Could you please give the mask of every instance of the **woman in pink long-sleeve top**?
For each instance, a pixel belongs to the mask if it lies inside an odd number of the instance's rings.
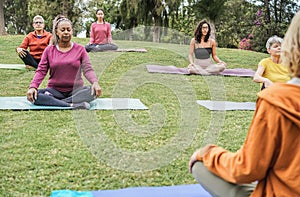
[[[56,106],[69,107],[76,109],[88,109],[90,106],[89,102],[101,95],[101,89],[98,83],[98,80],[92,67],[87,53],[84,47],[71,41],[73,30],[71,21],[63,16],[57,16],[53,23],[53,43],[47,47],[44,52],[38,68],[30,85],[27,95],[27,99],[36,105]],[[38,90],[38,88],[49,71],[50,76],[48,82],[47,88]],[[84,82],[82,78],[82,73],[92,85],[90,86],[84,86]]]
[[[91,24],[90,33],[90,43],[85,46],[87,52],[95,52],[111,50],[117,50],[118,46],[113,43],[112,40],[111,30],[110,23],[106,22],[104,19],[104,10],[99,8],[96,12],[97,21]]]

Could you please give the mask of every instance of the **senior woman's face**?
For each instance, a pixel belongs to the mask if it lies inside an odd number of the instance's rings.
[[[72,25],[67,21],[63,21],[58,24],[56,33],[59,38],[60,41],[65,42],[69,42],[71,40],[73,32]]]

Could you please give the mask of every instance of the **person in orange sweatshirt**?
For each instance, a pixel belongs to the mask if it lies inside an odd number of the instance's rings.
[[[300,100],[300,36],[300,10],[293,18],[284,38],[282,48],[282,65],[287,66],[292,78],[286,83],[282,83],[276,84],[265,89],[258,94],[257,107],[245,141],[241,148],[236,152],[230,152],[225,149],[212,144],[207,145],[194,152],[189,162],[189,167],[190,171],[197,181],[213,196],[222,196],[226,197],[237,196],[266,197],[300,196]]]
[[[33,23],[32,25],[34,29],[34,31],[29,33],[24,39],[20,46],[16,48],[16,51],[19,56],[22,60],[28,69],[32,67],[37,68],[39,63],[41,59],[42,54],[45,48],[48,46],[51,39],[52,35],[51,33],[44,30],[44,19],[42,16],[38,15],[33,18]],[[26,50],[29,48],[29,51]]]

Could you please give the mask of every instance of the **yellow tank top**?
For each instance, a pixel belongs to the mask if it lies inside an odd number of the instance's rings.
[[[290,80],[289,71],[288,73],[288,68],[280,64],[277,64],[272,61],[270,57],[264,59],[259,62],[259,65],[263,66],[265,68],[264,72],[262,76],[263,77],[267,78],[273,82],[285,83]]]

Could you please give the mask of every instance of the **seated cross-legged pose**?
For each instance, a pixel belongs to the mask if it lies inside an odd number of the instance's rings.
[[[87,52],[83,46],[71,41],[73,30],[71,21],[63,16],[60,15],[53,20],[53,37],[52,44],[47,47],[44,52],[38,68],[27,92],[27,99],[35,105],[70,107],[76,109],[86,109],[90,108],[89,102],[101,95],[101,89],[98,83],[98,80],[92,67]],[[38,88],[49,71],[50,76],[48,82],[47,88],[38,90]],[[92,85],[90,86],[84,86],[84,82],[82,78],[82,72],[86,78]]]
[[[112,50],[117,50],[118,46],[112,42],[112,37],[110,23],[106,22],[104,19],[104,10],[99,8],[96,12],[97,21],[91,24],[90,33],[90,43],[85,46],[87,52],[96,52]]]
[[[300,103],[299,101],[300,95],[300,12],[299,10],[292,20],[283,40],[282,51],[282,65],[287,66],[292,77],[287,83],[277,83],[259,93],[256,105],[256,110],[250,126],[248,132],[245,142],[237,152],[231,152],[214,144],[209,144],[196,151],[191,157],[189,164],[190,170],[197,181],[213,196],[231,197],[236,196],[241,197],[245,196],[258,197],[293,197],[300,196],[300,151]]]
[[[19,56],[22,60],[28,69],[29,67],[37,68],[39,63],[41,59],[42,54],[44,50],[49,44],[52,34],[43,29],[45,25],[44,23],[44,19],[41,15],[37,15],[33,18],[33,22],[32,25],[34,29],[34,31],[29,33],[24,39],[20,46],[16,48],[16,51]],[[27,50],[29,47],[29,51]]]
[[[290,78],[287,67],[282,65],[281,62],[281,44],[283,40],[283,39],[275,35],[269,38],[266,43],[267,52],[270,54],[270,57],[262,59],[259,63],[253,79],[254,82],[261,83],[261,90],[270,86],[274,83],[286,83]]]
[[[217,55],[216,50],[216,42],[214,39],[210,38],[211,28],[209,23],[205,20],[202,20],[198,25],[196,29],[195,28],[194,36],[191,40],[190,45],[189,56],[189,60],[190,64],[188,65],[188,69],[191,75],[192,74],[202,74],[204,75],[217,74],[223,71],[226,67],[226,63],[220,60]],[[210,58],[212,56],[213,60],[218,64],[213,64]]]

